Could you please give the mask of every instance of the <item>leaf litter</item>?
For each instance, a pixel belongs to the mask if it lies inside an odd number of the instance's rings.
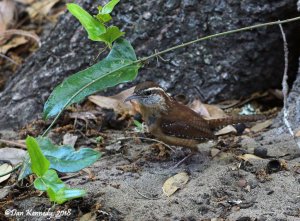
[[[4,0],[0,2],[0,62],[3,72],[0,73],[0,88],[3,86],[8,78],[4,73],[11,73],[10,76],[15,72],[20,64],[41,45],[40,38],[42,35],[44,30],[48,29],[50,25],[54,26],[58,16],[63,13],[65,7],[61,0]],[[48,16],[50,20],[46,20]]]
[[[182,189],[186,185],[189,180],[189,177],[187,173],[185,172],[181,172],[167,179],[164,183],[162,189],[163,187],[163,193],[167,196],[169,197],[175,193],[178,189]]]

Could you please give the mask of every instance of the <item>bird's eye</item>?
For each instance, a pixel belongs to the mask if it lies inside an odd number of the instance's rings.
[[[147,96],[151,95],[151,91],[146,91],[143,93]]]

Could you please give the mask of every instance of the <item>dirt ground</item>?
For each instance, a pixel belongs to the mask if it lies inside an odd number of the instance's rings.
[[[176,164],[188,154],[189,150],[178,148],[172,151],[152,142],[135,139],[118,139],[128,137],[130,133],[117,130],[105,131],[108,143],[102,158],[89,168],[92,175],[84,172],[73,174],[64,181],[71,186],[85,189],[89,192],[85,198],[74,200],[59,206],[52,207],[45,195],[39,196],[36,192],[24,199],[17,197],[12,202],[5,205],[3,209],[16,209],[21,212],[31,207],[34,211],[55,211],[71,209],[71,214],[62,217],[63,220],[241,220],[300,220],[300,166],[299,162],[300,152],[293,140],[284,132],[284,128],[273,128],[255,135],[230,136],[221,139],[215,148],[205,147],[197,154],[175,169]],[[163,194],[162,187],[166,179],[180,172],[187,172],[190,180],[172,195],[168,197]],[[260,150],[265,148],[268,154],[263,151],[263,157],[255,160],[252,154],[245,159],[238,158],[246,153],[253,154],[254,150]],[[45,220],[45,216],[26,216],[5,217],[14,220]],[[32,187],[24,187],[21,192],[32,191]]]

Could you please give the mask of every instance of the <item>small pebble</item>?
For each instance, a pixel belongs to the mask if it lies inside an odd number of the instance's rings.
[[[255,180],[251,180],[248,182],[251,188],[251,189],[255,189],[258,185],[258,182]]]
[[[145,12],[144,14],[143,12],[143,17],[145,20],[149,20],[151,18],[152,14],[149,12]]]
[[[235,125],[234,126],[237,132],[237,135],[242,135],[244,131],[246,128],[245,124],[241,123],[239,123]]]
[[[247,181],[244,179],[242,179],[238,181],[237,184],[238,186],[242,188],[246,186],[247,185]]]

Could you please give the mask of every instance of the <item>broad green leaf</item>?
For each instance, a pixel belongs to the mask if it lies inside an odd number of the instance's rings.
[[[94,65],[69,77],[54,89],[44,106],[44,118],[48,118],[60,114],[63,110],[65,108],[71,104],[81,101],[87,96],[106,88],[114,86],[120,83],[127,82],[135,79],[141,64],[137,62],[134,50],[129,42],[124,39],[118,39],[114,44],[111,51],[108,56],[101,61]]]
[[[103,7],[101,11],[102,14],[110,14],[113,10],[115,6],[115,5],[119,3],[119,0],[112,0],[109,2],[104,6]]]
[[[81,7],[78,5],[73,3],[69,3],[68,5],[67,3],[67,8],[72,15],[78,19],[85,29],[87,31],[89,38],[90,39],[94,41],[98,41],[98,36],[106,32],[106,28],[105,27],[101,22],[96,19]]]
[[[45,156],[50,162],[50,167],[58,171],[63,172],[75,172],[80,170],[91,165],[95,162],[101,157],[101,153],[90,148],[81,148],[76,151],[73,147],[64,145],[60,146],[53,145],[51,141],[47,138],[39,137],[37,140]]]
[[[79,189],[77,189],[63,188],[56,192],[52,188],[48,188],[47,191],[47,193],[51,201],[55,202],[59,204],[61,204],[69,200],[76,198],[83,197],[86,193],[86,191]]]
[[[48,170],[42,177],[38,177],[34,182],[34,184],[35,188],[42,191],[46,191],[48,188],[52,188],[55,192],[59,191],[60,189],[65,187],[65,185],[59,178],[56,171],[54,170]]]
[[[50,163],[43,154],[36,140],[32,137],[28,136],[26,139],[26,144],[29,154],[31,161],[31,168],[34,173],[38,176],[40,177],[44,175],[49,168],[50,164]]]
[[[80,150],[76,151],[75,151],[73,147],[69,146],[61,146],[58,151],[52,153],[52,156],[48,155],[46,156],[49,160],[51,164],[50,167],[61,172],[75,172],[80,170],[91,165],[99,159],[101,155],[100,153],[90,148],[81,148]]]
[[[95,162],[101,157],[101,153],[90,148],[82,148],[76,151],[73,147],[69,146],[57,146],[52,143],[49,138],[39,137],[37,139],[38,144],[44,155],[50,162],[50,168],[54,169],[60,172],[75,172],[80,170],[91,165]],[[18,180],[20,180],[32,173],[31,168],[30,170],[31,164],[29,160],[25,160],[20,174]],[[40,180],[36,182],[43,181]]]
[[[110,26],[109,29],[108,27],[106,33],[103,34],[99,36],[99,40],[100,38],[102,42],[103,40],[110,48],[112,47],[112,43],[117,39],[124,35],[125,33],[126,32],[121,32],[118,27],[114,26]]]

